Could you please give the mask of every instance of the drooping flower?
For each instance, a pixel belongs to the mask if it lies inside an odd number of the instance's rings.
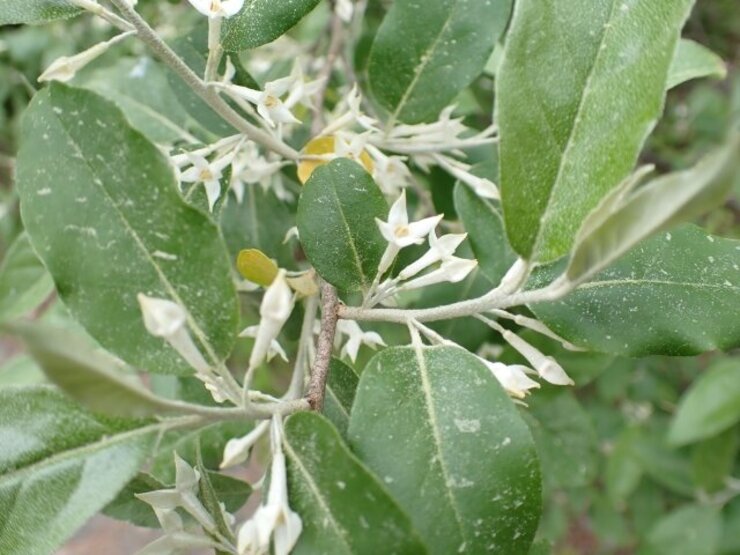
[[[444,282],[455,283],[459,282],[466,278],[470,273],[478,264],[477,260],[467,259],[449,256],[438,268],[426,274],[420,276],[399,286],[397,290],[409,290],[416,289]]]
[[[63,56],[55,60],[41,75],[38,79],[41,82],[54,80],[64,82],[68,81],[74,77],[78,71],[107,51],[112,46],[137,32],[135,31],[127,31],[116,36],[107,41],[101,42],[91,47],[84,51],[72,56]]]
[[[288,319],[293,309],[294,303],[294,295],[286,280],[286,271],[281,268],[271,285],[267,288],[260,307],[260,314],[261,318],[255,336],[255,343],[250,356],[249,369],[257,368],[268,356],[274,340],[276,340],[285,323]]]
[[[337,324],[337,336],[338,340],[343,334],[348,337],[341,351],[341,355],[347,355],[353,363],[356,362],[357,355],[362,344],[374,349],[379,346],[386,346],[385,342],[379,334],[371,331],[369,332],[363,331],[357,323],[353,320],[339,320]]]
[[[530,378],[526,375],[527,367],[520,365],[508,365],[498,362],[492,362],[480,357],[478,358],[490,369],[494,376],[502,386],[512,397],[523,398],[527,395],[528,390],[541,387],[538,383]]]
[[[219,468],[223,469],[232,467],[242,463],[247,460],[250,451],[255,444],[264,434],[269,428],[270,422],[266,420],[256,425],[249,433],[242,437],[230,439],[227,443],[224,449],[223,458]]]

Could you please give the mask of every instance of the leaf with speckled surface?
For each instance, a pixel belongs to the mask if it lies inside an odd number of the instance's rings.
[[[67,18],[78,14],[83,10],[72,5],[65,0],[3,0],[0,4],[0,25],[21,24],[37,24]]]
[[[375,99],[391,113],[391,119],[411,123],[434,120],[449,103],[483,71],[496,42],[505,29],[511,10],[512,0],[438,0],[431,2],[420,0],[395,0],[388,11],[374,40],[368,63],[369,86]]]
[[[667,77],[681,29],[694,0],[521,0],[516,3],[503,60],[496,79],[497,112],[500,131],[500,182],[506,229],[513,247],[522,257],[541,262],[550,262],[567,253],[583,219],[611,189],[620,183],[632,170],[644,142],[663,109]]]
[[[217,362],[229,355],[236,337],[238,307],[228,255],[219,231],[206,215],[188,206],[178,193],[173,170],[160,150],[130,126],[117,106],[89,91],[56,84],[35,96],[24,117],[17,170],[17,183],[24,223],[35,249],[51,273],[60,296],[71,313],[101,345],[135,367],[155,372],[187,374],[192,371],[162,339],[152,337],[145,329],[136,296],[139,292],[179,302],[190,312],[189,329],[209,360]]]
[[[419,348],[388,348],[371,359],[362,374],[350,420],[349,437],[354,451],[384,482],[400,505],[410,516],[432,554],[469,553],[505,553],[514,555],[527,553],[536,531],[541,510],[540,470],[532,437],[512,402],[486,367],[472,355],[458,348],[447,347]]]
[[[320,0],[247,0],[241,11],[233,17],[225,20],[222,33],[221,40],[224,49],[228,51],[239,51],[255,48],[273,41],[284,34],[294,26],[318,4]]]
[[[667,355],[693,355],[717,349],[724,350],[740,346],[740,253],[740,241],[715,237],[694,226],[684,226],[644,241],[615,264],[582,285],[562,300],[535,304],[530,307],[541,320],[562,336],[578,345],[597,351],[628,356]],[[533,281],[543,283],[558,274],[557,268],[544,269]]]
[[[375,222],[375,218],[386,220],[388,206],[380,189],[363,167],[348,159],[340,158],[316,169],[304,187],[298,204],[297,221],[301,243],[309,260],[321,277],[341,290],[349,291],[368,288],[373,281],[386,244]]]
[[[348,449],[337,432],[325,418],[315,413],[301,413],[290,417],[286,423],[283,444],[286,458],[291,506],[303,519],[303,531],[292,554],[297,555],[362,555],[372,553],[381,553],[389,555],[422,555],[426,552],[408,518],[393,500],[380,482]]]
[[[105,506],[135,474],[147,455],[164,424],[109,423],[98,419],[49,387],[11,388],[0,391],[0,490],[0,553],[7,555],[45,555],[52,552],[91,517]]]

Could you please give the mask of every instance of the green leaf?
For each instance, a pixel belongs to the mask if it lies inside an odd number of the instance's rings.
[[[374,39],[368,63],[369,85],[376,100],[391,113],[391,123],[398,120],[411,123],[435,120],[440,112],[483,71],[496,42],[508,23],[512,0],[441,0],[421,3],[414,0],[396,0],[386,15]]]
[[[316,413],[301,413],[293,416],[286,421],[283,443],[286,457],[291,506],[303,519],[303,530],[293,554],[323,554],[339,555],[385,553],[416,555],[427,553],[411,526],[409,519],[399,508],[381,484],[348,449],[337,432],[326,419]]]
[[[653,354],[692,355],[719,349],[728,349],[740,345],[740,286],[737,267],[740,242],[711,236],[694,226],[684,226],[643,242],[616,263],[579,287],[562,300],[535,304],[530,307],[539,318],[561,336],[579,345],[596,351],[637,357]],[[542,273],[549,278],[560,273],[551,269]]]
[[[733,468],[736,461],[740,446],[740,435],[735,427],[731,427],[721,433],[695,444],[692,451],[692,472],[695,484],[705,492],[714,493],[726,487],[726,481],[732,474]]]
[[[205,470],[207,475],[213,492],[218,500],[223,503],[228,512],[235,513],[244,506],[252,492],[252,487],[245,481],[223,474],[209,470]]]
[[[727,74],[727,67],[721,58],[706,47],[690,39],[680,39],[668,75],[667,89],[671,89],[685,82],[695,79],[710,77],[717,79],[724,79]]]
[[[150,416],[187,413],[184,407],[165,399],[158,398],[143,386],[131,369],[127,369],[119,360],[105,352],[94,348],[86,340],[75,334],[65,330],[41,324],[16,324],[9,329],[22,337],[30,353],[39,364],[48,378],[71,397],[94,412],[122,417],[141,418]]]
[[[710,506],[684,505],[658,521],[649,533],[647,540],[650,555],[715,555],[721,536],[722,523],[719,508]]]
[[[354,452],[382,479],[401,506],[411,517],[431,553],[480,553],[488,551],[494,538],[497,553],[525,553],[532,542],[541,510],[540,472],[533,439],[512,402],[486,367],[472,355],[458,348],[445,347],[425,348],[387,348],[370,361],[362,374],[350,419],[349,436]]]
[[[500,182],[507,233],[515,251],[523,257],[538,262],[549,262],[567,253],[583,218],[632,170],[644,141],[662,111],[667,76],[682,26],[694,0],[576,0],[568,2],[533,0],[517,1],[503,59],[496,81],[500,135]]]
[[[234,543],[235,539],[231,526],[227,522],[223,511],[220,505],[220,500],[212,484],[210,475],[203,462],[200,449],[197,449],[196,460],[196,466],[198,474],[200,478],[198,482],[198,495],[208,513],[212,516],[218,532],[230,541]]]
[[[154,512],[152,506],[136,497],[137,494],[166,488],[166,485],[147,473],[138,473],[102,511],[106,516],[131,523],[137,526],[151,528],[160,528],[160,524]]]
[[[493,284],[497,285],[517,258],[509,244],[505,232],[503,219],[500,213],[500,209],[491,202],[480,197],[468,187],[459,182],[455,187],[454,197],[455,201],[455,207],[465,227],[473,251],[483,273]]]
[[[643,475],[643,470],[636,453],[636,443],[640,436],[640,430],[636,428],[630,428],[623,431],[614,442],[613,448],[606,460],[605,483],[607,495],[614,505],[624,502],[635,491]]]
[[[544,480],[549,489],[582,487],[588,485],[596,475],[598,449],[597,438],[593,425],[589,416],[570,392],[561,392],[555,395],[548,396],[543,393],[538,393],[527,400],[529,407],[523,413],[533,435],[542,467]]]
[[[113,425],[99,420],[50,388],[39,387],[20,389],[11,388],[0,391],[0,466],[0,550],[5,555],[39,555],[51,553],[91,517],[105,506],[135,474],[149,452],[157,435],[167,425],[163,423]]]
[[[273,41],[283,35],[294,26],[318,4],[320,0],[282,0],[278,2],[271,0],[247,0],[241,11],[236,15],[225,20],[221,37],[222,46],[228,51],[239,51],[255,48]]]
[[[183,108],[168,78],[168,73],[157,61],[147,57],[132,58],[126,57],[117,60],[111,64],[100,67],[91,72],[84,72],[82,76],[75,81],[75,85],[89,89],[115,102],[124,113],[133,126],[153,142],[168,144],[179,142],[194,144],[202,140],[207,140],[208,134]],[[178,83],[178,89],[183,87]]]
[[[375,218],[386,219],[388,206],[380,190],[371,177],[360,165],[347,159],[340,158],[316,169],[306,184],[299,200],[297,220],[301,243],[309,260],[321,277],[341,290],[367,289],[373,280],[385,248],[385,242],[375,222]]]
[[[37,24],[70,17],[80,13],[81,9],[72,5],[65,0],[2,0],[0,7],[0,26],[4,25],[21,24]]]
[[[323,412],[328,419],[335,426],[342,436],[346,436],[347,429],[349,424],[349,418],[359,379],[357,372],[339,359],[332,358],[330,362],[326,395]]]
[[[17,182],[23,218],[32,243],[55,280],[59,294],[72,314],[102,346],[134,366],[156,372],[185,374],[192,371],[168,345],[146,332],[136,298],[139,292],[172,300],[188,309],[190,331],[214,365],[230,353],[236,335],[237,299],[231,277],[231,265],[219,231],[204,214],[186,205],[178,193],[172,168],[157,148],[130,127],[117,107],[89,91],[55,84],[35,97],[25,114],[17,171]]]
[[[40,305],[51,293],[54,287],[53,281],[33,250],[29,241],[28,237],[25,233],[18,236],[9,248],[0,266],[0,320],[9,320],[17,318],[26,314]]]
[[[636,442],[634,448],[638,460],[647,475],[665,488],[676,494],[691,498],[695,496],[695,491],[692,478],[690,462],[684,454],[677,451],[667,444],[665,440],[665,429],[661,427],[642,435]]]
[[[691,169],[662,176],[649,183],[625,200],[618,200],[607,196],[603,203],[590,214],[575,239],[575,244],[566,275],[571,282],[581,281],[606,267],[641,241],[653,234],[694,218],[723,202],[732,186],[731,170],[737,167],[737,158],[740,154],[740,134],[735,136],[728,144],[707,156]]]
[[[23,386],[38,385],[45,382],[45,376],[42,370],[31,357],[23,354],[11,358],[0,367],[0,388],[11,386]]]
[[[675,445],[683,445],[710,437],[723,431],[740,421],[740,359],[727,358],[716,362],[695,381],[681,400],[669,432],[669,441]]]

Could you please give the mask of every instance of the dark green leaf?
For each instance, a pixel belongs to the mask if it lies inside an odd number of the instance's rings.
[[[736,463],[740,445],[740,435],[737,428],[731,427],[723,432],[698,443],[692,449],[692,471],[695,484],[705,492],[712,493],[719,491],[726,486],[728,477],[732,475],[734,464]]]
[[[361,555],[374,553],[420,555],[427,553],[412,528],[408,517],[401,511],[375,476],[370,473],[345,446],[337,432],[326,419],[316,413],[303,413],[292,416],[286,423],[283,443],[286,455],[291,505],[303,518],[303,531],[293,553],[311,555]]]
[[[392,5],[375,37],[368,63],[369,84],[374,96],[391,114],[391,121],[398,120],[411,123],[434,120],[459,92],[470,84],[483,70],[497,40],[506,27],[511,9],[512,0],[440,0],[432,2],[419,2],[415,0],[396,0]]]
[[[596,351],[633,356],[656,354],[691,355],[718,349],[727,349],[740,345],[740,286],[738,275],[738,257],[740,242],[712,236],[693,226],[685,226],[643,242],[616,263],[579,287],[560,301],[537,304],[530,306],[538,317],[560,335],[577,344]],[[547,271],[548,276],[557,275],[558,271]]]
[[[34,252],[27,235],[23,233],[15,240],[8,250],[0,268],[0,320],[10,320],[26,314],[42,303],[53,291],[54,285],[48,273]]]
[[[326,396],[323,412],[328,419],[332,422],[342,436],[346,435],[351,410],[359,380],[359,376],[354,369],[338,359],[332,358],[330,362]]]
[[[238,14],[224,22],[221,40],[224,49],[228,51],[240,51],[254,48],[273,41],[285,33],[294,26],[318,4],[320,0],[247,0],[243,8]]]
[[[19,24],[23,23],[28,24],[36,24],[70,17],[80,13],[81,9],[64,0],[3,0],[0,4],[0,26],[4,25]]]
[[[233,534],[231,527],[227,522],[223,511],[220,505],[220,500],[211,481],[211,477],[204,465],[199,447],[196,450],[196,468],[200,477],[198,484],[198,495],[205,508],[212,517],[218,531],[222,535],[233,542],[236,539]]]
[[[681,400],[669,432],[669,438],[672,444],[683,445],[710,437],[725,430],[740,421],[740,358],[722,359],[715,363],[694,383]]]
[[[385,483],[425,540],[430,553],[481,553],[491,550],[492,541],[499,553],[525,553],[533,539],[541,509],[540,472],[532,437],[511,401],[487,368],[472,355],[458,348],[409,348],[387,348],[370,361],[362,374],[350,420],[349,436],[355,452]]]
[[[187,373],[191,371],[172,349],[146,332],[136,298],[139,292],[176,301],[189,310],[189,329],[214,364],[229,355],[236,335],[237,301],[231,277],[231,267],[221,235],[206,215],[186,205],[178,193],[172,168],[158,149],[130,126],[116,106],[91,92],[55,84],[35,97],[25,116],[17,170],[22,212],[31,241],[55,280],[59,294],[71,312],[101,345],[136,367],[163,373]]]
[[[59,393],[49,388],[38,387],[21,389],[10,388],[0,391],[0,464],[0,550],[3,555],[40,555],[52,552],[90,518],[114,498],[118,492],[135,474],[149,452],[157,435],[167,424],[160,423],[141,425],[104,423],[72,403]]]
[[[584,218],[612,188],[621,182],[633,168],[643,143],[662,111],[667,75],[684,21],[694,0],[643,0],[629,3],[622,0],[577,0],[562,2],[555,0],[519,0],[516,5],[503,59],[496,81],[500,135],[500,181],[507,232],[513,248],[524,258],[547,263],[567,253]]]
[[[726,65],[720,57],[704,46],[694,41],[687,39],[680,39],[670,69],[668,77],[667,90],[690,80],[707,77],[723,79],[728,75]]]
[[[385,242],[375,222],[375,218],[386,219],[388,206],[380,190],[371,177],[359,164],[344,158],[340,158],[316,169],[306,184],[299,201],[297,221],[301,242],[309,260],[324,279],[342,290],[367,289],[373,281],[385,247]]]

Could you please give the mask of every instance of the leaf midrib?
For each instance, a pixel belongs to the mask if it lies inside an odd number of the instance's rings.
[[[668,281],[652,279],[639,280],[635,279],[628,279],[620,280],[614,279],[609,280],[589,282],[579,286],[575,291],[579,291],[585,289],[592,289],[600,287],[605,287],[627,285],[634,285],[638,286],[647,285],[672,286],[682,287],[733,290],[740,292],[740,286],[721,284],[714,284],[691,282]]]
[[[344,213],[343,207],[339,195],[333,182],[328,187],[331,191],[334,199],[335,199],[339,214],[347,236],[347,243],[352,253],[355,265],[361,280],[361,286],[365,289],[368,285],[368,280],[363,268],[361,259],[355,245],[354,238],[352,234],[351,229]]]

